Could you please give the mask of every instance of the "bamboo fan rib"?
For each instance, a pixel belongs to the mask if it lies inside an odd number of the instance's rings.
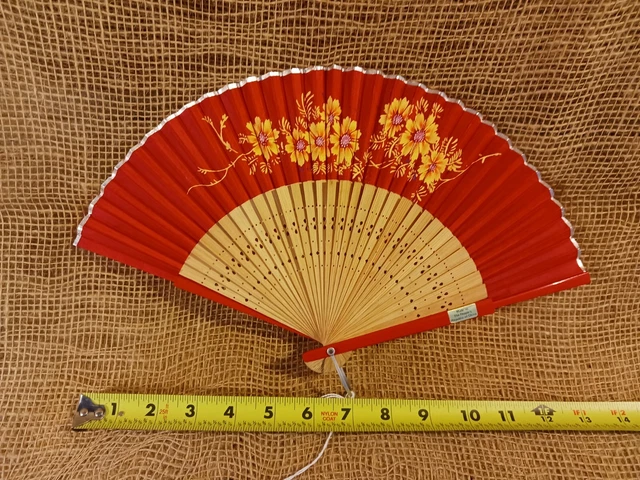
[[[75,244],[171,280],[180,287],[225,304],[335,348],[341,362],[353,349],[488,313],[501,306],[588,283],[571,227],[551,190],[511,143],[475,112],[424,86],[371,71],[321,67],[273,74],[229,86],[188,105],[151,132],[125,158],[106,182],[79,228]],[[326,348],[305,353],[306,364],[318,371],[325,366]]]
[[[330,343],[373,331],[444,310],[459,307],[486,297],[486,291],[473,261],[448,229],[426,211],[405,198],[376,187],[347,181],[328,180],[302,183],[280,187],[237,207],[212,227],[193,249],[183,265],[180,274],[238,302],[272,317],[324,343]],[[323,288],[307,289],[305,285],[320,286],[323,278],[333,278],[340,289],[332,289],[328,300]],[[319,245],[334,245],[336,237],[340,239],[336,248],[320,253]],[[306,206],[324,205],[320,214]],[[257,204],[264,213],[259,217],[252,214]],[[348,198],[346,203],[338,204],[340,198]]]

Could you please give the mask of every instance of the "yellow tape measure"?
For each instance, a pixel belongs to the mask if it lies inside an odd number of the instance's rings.
[[[77,430],[105,429],[175,431],[328,432],[477,431],[573,430],[582,431],[640,431],[640,402],[538,402],[443,400],[418,400],[343,398],[314,398],[158,395],[104,393],[82,395],[74,416],[73,428]]]

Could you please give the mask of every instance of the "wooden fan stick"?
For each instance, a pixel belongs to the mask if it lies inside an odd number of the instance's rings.
[[[329,356],[326,350],[332,348],[336,355],[373,345],[446,326],[460,321],[490,314],[495,311],[492,300],[486,299],[469,306],[454,310],[441,312],[409,322],[373,332],[357,337],[327,345],[304,353],[303,359],[311,369],[317,370],[318,361],[322,361]],[[455,320],[456,310],[461,311],[466,308],[470,315],[459,320]]]
[[[329,356],[328,349],[332,348],[336,355],[345,354],[354,350],[397,339],[411,335],[424,332],[456,323],[460,321],[492,314],[496,308],[583,285],[589,284],[590,280],[589,273],[584,273],[551,285],[532,290],[528,292],[495,302],[490,299],[481,300],[470,306],[438,313],[409,322],[380,330],[342,341],[330,344],[304,353],[302,358],[310,368],[317,371],[322,368],[322,361]]]

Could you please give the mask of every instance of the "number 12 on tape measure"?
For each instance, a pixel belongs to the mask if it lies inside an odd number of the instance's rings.
[[[640,403],[628,402],[517,402],[485,401],[322,398],[153,395],[95,393],[82,396],[74,416],[73,428],[78,430],[99,429],[189,431],[320,432],[324,431],[351,432],[498,430],[603,430],[640,431]]]

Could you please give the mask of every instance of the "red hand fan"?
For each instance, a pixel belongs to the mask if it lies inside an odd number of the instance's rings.
[[[325,346],[306,353],[303,358],[313,370],[322,371],[330,345],[341,362],[351,350],[493,312],[495,308],[588,283],[571,227],[548,186],[503,135],[473,111],[422,85],[371,71],[333,67],[274,73],[233,84],[207,95],[170,116],[133,148],[105,182],[80,226],[74,244],[167,279],[182,288],[318,341]]]

